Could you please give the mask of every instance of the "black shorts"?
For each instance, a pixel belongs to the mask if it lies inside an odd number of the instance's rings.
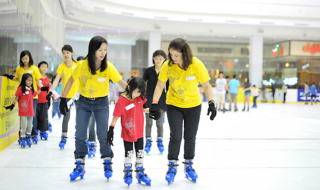
[[[316,95],[311,95],[311,99],[314,98],[316,99]]]

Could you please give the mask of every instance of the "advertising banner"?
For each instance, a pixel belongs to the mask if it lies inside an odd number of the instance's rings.
[[[298,97],[297,101],[299,102],[306,101],[306,98],[305,93],[303,89],[298,89]],[[319,96],[320,94],[320,90],[317,90],[317,92],[316,101],[319,102],[320,100]],[[308,101],[312,100],[311,99],[311,95],[312,94],[308,93]]]
[[[5,77],[0,76],[0,107],[1,105],[0,112],[0,151],[1,151],[11,144],[13,141],[17,140],[18,136],[19,124],[18,110],[18,106],[15,107],[12,111],[8,110],[7,110],[3,107],[11,105],[15,97],[15,93],[18,87],[19,83],[11,80],[9,80]]]

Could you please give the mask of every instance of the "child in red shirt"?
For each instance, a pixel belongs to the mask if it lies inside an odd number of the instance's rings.
[[[33,105],[33,99],[37,94],[33,87],[33,78],[31,74],[29,73],[25,73],[22,77],[21,82],[16,92],[15,96],[16,96],[13,102],[10,106],[5,107],[6,109],[10,109],[11,112],[12,110],[15,106],[16,101],[18,100],[19,104],[19,113],[21,125],[21,133],[19,141],[18,141],[22,148],[25,148],[26,144],[26,142],[30,148],[32,144],[32,143],[30,139],[31,138],[31,134],[33,118],[34,114]]]
[[[48,134],[47,132],[49,128],[48,121],[48,110],[50,106],[50,101],[47,100],[46,97],[50,88],[50,80],[46,77],[45,73],[46,75],[48,68],[48,63],[44,61],[43,61],[38,64],[38,67],[41,75],[41,79],[40,80],[43,86],[44,89],[45,87],[47,91],[41,91],[39,95],[38,96],[38,101],[36,113],[37,119],[37,129],[40,130],[40,138],[43,139],[47,140],[48,136]],[[41,87],[38,87],[38,91],[40,88]]]
[[[135,167],[136,177],[139,183],[143,182],[147,185],[151,185],[151,179],[144,173],[143,162],[144,152],[143,148],[144,124],[144,112],[149,113],[149,109],[145,105],[146,101],[145,96],[145,83],[142,78],[134,77],[129,82],[124,94],[119,98],[115,106],[113,115],[113,119],[107,135],[107,142],[111,145],[113,145],[113,130],[116,123],[119,117],[121,117],[121,123],[122,129],[121,136],[124,141],[125,154],[124,171],[124,179],[125,183],[129,186],[132,182],[132,176],[131,172],[133,151],[133,145],[135,146],[136,154],[136,163]]]

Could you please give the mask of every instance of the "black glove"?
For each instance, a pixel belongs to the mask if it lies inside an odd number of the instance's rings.
[[[11,105],[6,107],[4,105],[5,109],[10,109],[11,112],[12,110],[15,106],[16,105],[12,103]]]
[[[68,106],[67,105],[67,99],[63,97],[61,97],[60,100],[61,100],[60,103],[60,107],[59,107],[61,114],[66,115],[66,114],[69,110]]]
[[[215,118],[217,113],[214,102],[209,102],[209,105],[207,115],[209,115],[211,111],[210,120],[214,120],[214,118]]]
[[[151,118],[155,120],[158,120],[159,119],[161,114],[160,112],[159,105],[157,104],[152,104],[149,110],[150,114],[149,112],[149,118]]]
[[[109,129],[107,135],[107,144],[111,145],[112,147],[113,145],[114,131],[114,127],[110,126],[109,125]]]
[[[49,99],[48,102],[48,108],[47,109],[49,110],[51,103],[51,99]]]
[[[50,101],[51,99],[52,93],[53,92],[49,91],[46,97],[47,101]]]
[[[14,77],[14,75],[5,74],[2,76],[4,76],[12,80]]]
[[[41,91],[47,91],[48,92],[49,91],[49,87],[43,87],[45,86],[41,87]]]

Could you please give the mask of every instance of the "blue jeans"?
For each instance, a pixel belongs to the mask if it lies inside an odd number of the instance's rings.
[[[33,125],[31,133],[31,136],[35,136],[39,135],[37,133],[37,107],[38,99],[33,99],[33,108],[34,112],[33,121]]]
[[[101,98],[97,100],[90,100],[81,96],[79,97],[78,104],[76,114],[76,124],[77,122],[76,128],[77,134],[75,142],[75,146],[76,148],[74,152],[75,158],[85,158],[88,152],[88,148],[86,143],[87,137],[89,120],[91,116],[92,112],[93,112],[96,120],[96,124],[97,134],[100,145],[100,150],[101,158],[109,157],[113,158],[113,152],[109,144],[107,144],[108,121],[109,117],[109,107],[108,96]]]
[[[92,141],[96,142],[96,136],[95,129],[95,125],[96,119],[95,121],[95,116],[92,112],[89,122],[89,127],[88,125],[89,131],[89,136],[88,140],[91,142],[94,142]]]
[[[60,98],[57,99],[57,101],[56,103],[52,97],[52,114],[56,114],[57,112],[58,116],[62,116],[61,115],[59,107],[60,103]]]

